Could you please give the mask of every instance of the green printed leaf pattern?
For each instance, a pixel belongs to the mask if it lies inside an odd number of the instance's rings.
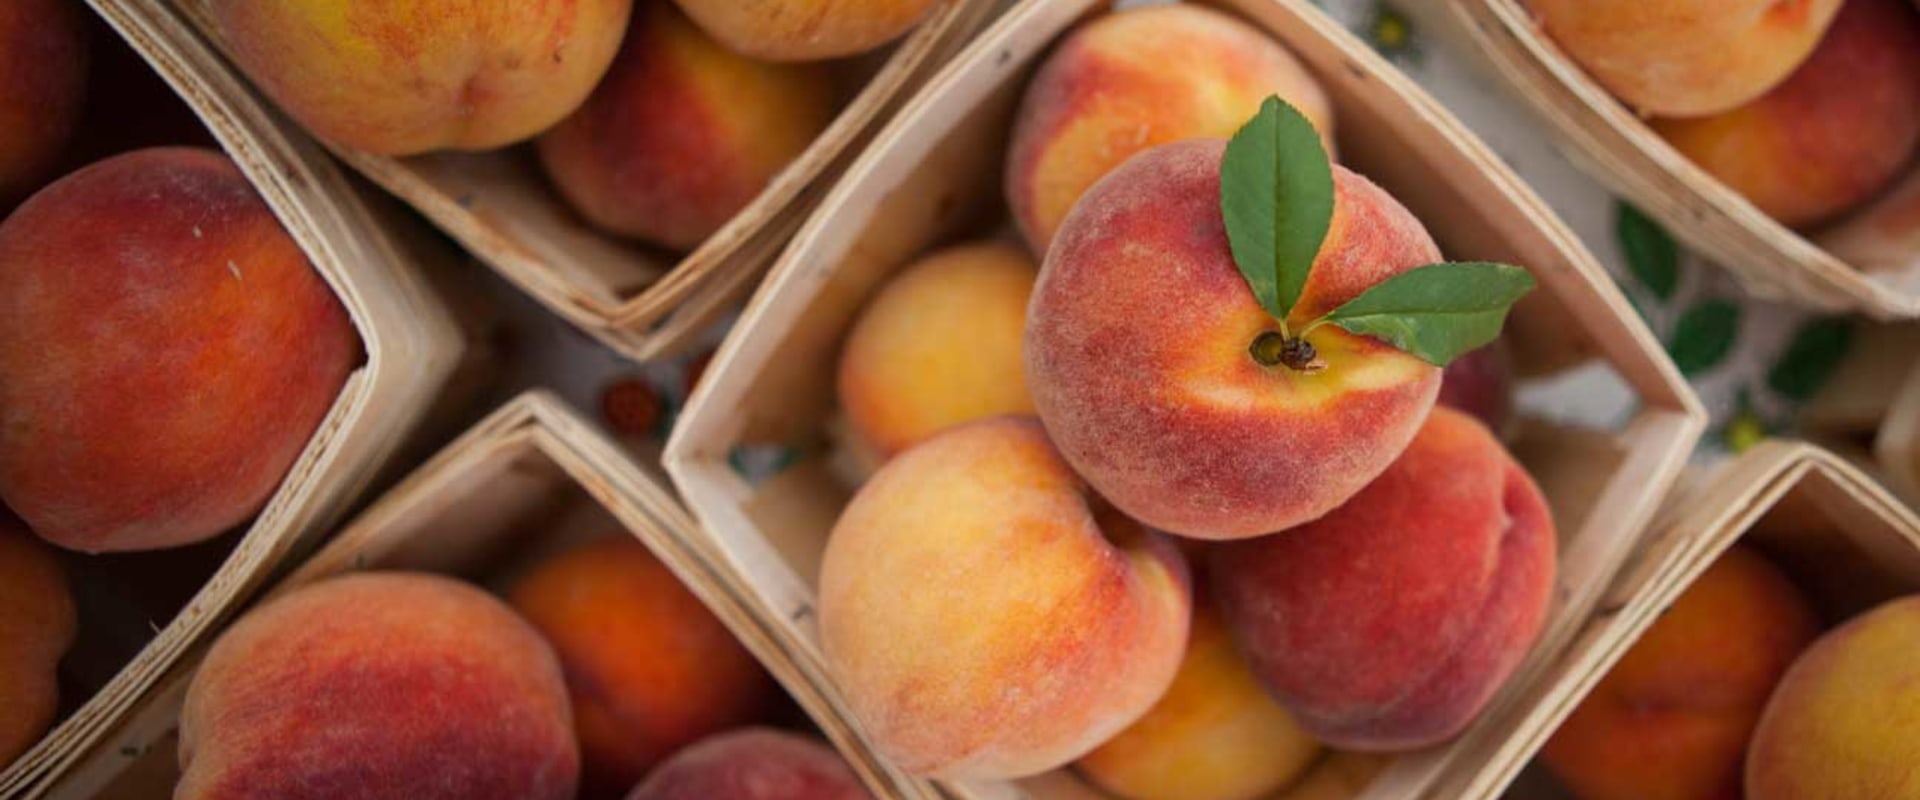
[[[1679,274],[1679,247],[1666,229],[1646,216],[1636,208],[1623,202],[1616,205],[1616,235],[1625,255],[1628,268],[1640,283],[1662,302],[1671,300],[1678,286]]]
[[[1672,339],[1668,347],[1671,356],[1683,375],[1693,377],[1719,366],[1728,356],[1738,335],[1741,319],[1741,307],[1727,300],[1715,298],[1702,301],[1683,312],[1675,326]]]
[[[1853,330],[1851,322],[1843,317],[1828,317],[1809,320],[1798,329],[1768,373],[1767,384],[1774,392],[1796,402],[1805,402],[1813,398],[1832,375],[1851,345]]]

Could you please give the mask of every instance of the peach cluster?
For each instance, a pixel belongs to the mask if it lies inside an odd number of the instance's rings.
[[[1884,194],[1901,176],[1915,170],[1920,148],[1920,10],[1907,0],[1657,0],[1526,0],[1549,35],[1602,84],[1630,106],[1654,117],[1650,125],[1683,155],[1783,225],[1811,230],[1835,222]],[[1899,231],[1911,237],[1920,223],[1907,223]]]
[[[179,800],[267,797],[347,797],[396,800],[629,798],[635,800],[859,800],[869,797],[850,768],[833,750],[804,736],[759,727],[778,711],[773,682],[722,622],[636,539],[617,534],[587,542],[533,563],[511,584],[507,602],[449,576],[411,572],[365,572],[330,578],[289,591],[244,616],[217,640],[190,685],[181,719]]]
[[[1316,354],[1299,367],[1264,360],[1258,344],[1279,326],[1236,266],[1221,208],[1224,143],[1274,94],[1292,101],[1333,149],[1333,106],[1300,61],[1260,30],[1222,11],[1182,3],[1109,12],[1074,28],[1039,66],[1013,124],[1004,189],[1027,250],[1002,240],[968,242],[906,261],[854,317],[841,346],[837,386],[848,446],[877,464],[832,527],[819,573],[818,624],[825,659],[850,709],[883,756],[910,772],[945,779],[1009,779],[1069,766],[1112,797],[1190,800],[1348,797],[1372,778],[1390,753],[1444,741],[1469,724],[1528,653],[1545,619],[1556,573],[1555,529],[1543,494],[1487,426],[1511,427],[1513,373],[1499,344],[1439,368],[1381,340],[1310,322],[1387,280],[1442,259],[1439,247],[1409,209],[1360,173],[1332,164],[1332,221],[1288,322]]]
[[[211,18],[240,68],[285,111],[324,140],[373,154],[407,157],[440,151],[489,151],[531,141],[560,201],[603,232],[675,251],[693,251],[745,209],[828,128],[845,96],[829,60],[855,56],[889,44],[931,13],[938,0],[575,0],[556,3],[473,4],[462,0],[294,0],[264,4],[239,0],[207,0]]]

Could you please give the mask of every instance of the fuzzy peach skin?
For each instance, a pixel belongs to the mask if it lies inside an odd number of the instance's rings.
[[[1033,259],[1017,246],[999,242],[977,242],[936,251],[907,266],[880,288],[849,330],[837,368],[838,397],[851,426],[864,442],[888,456],[955,424],[998,415],[1035,413],[1026,385],[1021,354],[1027,307],[1038,271]]]
[[[632,0],[558,0],[554,2],[474,3],[467,0],[207,0],[208,8],[240,68],[281,107],[319,137],[382,155],[409,155],[435,150],[484,150],[526,140],[556,123],[584,100],[611,63],[631,12]]]
[[[998,779],[1029,775],[1063,765],[1089,751],[1145,714],[1176,677],[1186,640],[1191,604],[1186,564],[1166,540],[1102,506],[1049,443],[1040,425],[1030,418],[1002,417],[954,427],[895,457],[860,489],[832,530],[821,569],[818,615],[822,644],[831,672],[880,752],[910,772],[948,779]]]
[[[471,585],[433,574],[393,572],[356,574],[330,579],[282,596],[247,614],[217,640],[190,684],[180,718],[180,778],[174,800],[357,798],[361,800],[568,800],[574,796],[580,763],[560,665],[539,635],[500,601]]]
[[[1881,193],[1911,165],[1920,139],[1920,15],[1904,0],[1846,0],[1827,36],[1810,59],[1786,81],[1751,104],[1704,119],[1654,119],[1653,128],[1685,156],[1784,225],[1804,229],[1835,218]]]
[[[1045,261],[1029,312],[1025,352],[1029,387],[1050,435],[1075,469],[1116,507],[1151,527],[1195,538],[1232,539],[1269,534],[1317,518],[1344,502],[1394,461],[1434,404],[1441,370],[1382,342],[1324,325],[1308,337],[1327,365],[1317,374],[1258,363],[1248,349],[1259,336],[1277,328],[1233,263],[1218,203],[1222,140],[1190,140],[1147,150],[1095,185],[1067,219]],[[1290,320],[1293,331],[1396,273],[1441,260],[1438,249],[1416,219],[1379,187],[1336,164],[1333,223]]]
[[[1556,731],[1540,754],[1545,763],[1581,800],[1719,800],[1739,797],[1746,747],[1769,696],[1785,670],[1819,632],[1819,622],[1799,589],[1764,557],[1738,545],[1719,557],[1637,641]]]
[[[623,533],[575,548],[536,565],[509,593],[509,603],[551,642],[565,673],[583,759],[583,797],[621,797],[654,766],[678,749],[707,736],[759,720],[769,713],[777,690],[756,659],[706,607],[639,541]]]
[[[773,61],[808,61],[848,56],[872,50],[902,35],[931,12],[940,0],[676,0],[680,7],[715,38],[734,51],[755,58]]]
[[[679,752],[628,794],[626,800],[869,800],[871,796],[837,752],[812,738],[767,728],[748,728],[710,737]]]
[[[49,178],[77,125],[86,99],[88,55],[88,35],[83,21],[84,5],[65,0],[9,0],[0,6],[0,217]]]
[[[1210,559],[1211,577],[1236,640],[1265,685],[1311,735],[1335,747],[1366,751],[1399,751],[1444,742],[1466,727],[1516,667],[1538,634],[1553,591],[1556,542],[1549,507],[1532,480],[1479,421],[1451,409],[1439,407],[1393,466],[1341,508],[1312,523],[1278,535],[1215,547]]]
[[[77,632],[77,616],[64,571],[52,550],[4,509],[0,507],[0,771],[26,751],[44,734],[56,715],[59,693],[56,666],[72,644]]]
[[[1816,243],[1851,266],[1867,272],[1896,272],[1920,266],[1920,167],[1915,167],[1897,187],[1817,237]]]
[[[1748,749],[1744,785],[1747,800],[1851,800],[1920,797],[1920,679],[1920,594],[1890,601],[1823,635],[1792,664],[1770,698]]]
[[[1304,777],[1270,800],[1350,800],[1359,796],[1393,760],[1385,755],[1348,751],[1330,751],[1315,763]]]
[[[1319,83],[1292,54],[1262,31],[1220,11],[1186,3],[1140,7],[1099,17],[1070,32],[1043,64],[1028,88],[1016,119],[1004,181],[1009,206],[1033,251],[1045,255],[1064,218],[1091,185],[1135,154],[1159,144],[1199,137],[1227,138],[1252,118],[1265,98],[1277,94],[1310,117],[1331,153],[1335,121],[1332,105]]]
[[[1306,735],[1285,710],[1270,699],[1237,650],[1223,622],[1206,603],[1196,606],[1186,653],[1172,686],[1144,717],[1076,762],[1078,771],[1115,796],[1140,800],[1253,800],[1267,797],[1300,777],[1320,752],[1320,745]]]
[[[0,360],[0,495],[36,532],[57,545],[86,552],[145,550],[208,539],[245,521],[261,508],[308,442],[361,357],[357,335],[339,301],[233,163],[214,151],[159,147],[112,158],[68,176],[38,193],[0,225]]]
[[[538,154],[548,176],[568,203],[598,228],[679,250],[693,249],[743,209],[829,125],[836,110],[831,75],[820,65],[777,65],[755,62],[724,49],[693,25],[669,2],[655,1],[638,10],[616,62],[584,105],[538,139]]]
[[[1547,34],[1600,84],[1630,107],[1644,114],[1682,117],[1718,114],[1754,100],[1787,78],[1814,51],[1843,0],[1523,0]]]

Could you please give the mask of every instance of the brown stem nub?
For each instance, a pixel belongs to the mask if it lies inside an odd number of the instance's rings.
[[[1316,349],[1303,338],[1291,338],[1277,331],[1266,331],[1257,336],[1249,348],[1250,355],[1259,363],[1265,366],[1285,366],[1297,371],[1316,372],[1325,366],[1319,362]]]

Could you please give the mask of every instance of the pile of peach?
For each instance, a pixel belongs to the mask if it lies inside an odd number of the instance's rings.
[[[49,545],[82,554],[156,550],[201,542],[242,526],[259,513],[323,421],[361,357],[360,341],[345,309],[235,164],[219,152],[197,147],[148,147],[155,140],[196,143],[207,137],[156,77],[77,4],[62,0],[13,0],[0,12],[0,225],[0,502],[0,714],[0,767],[13,761],[43,734],[59,709],[56,663],[93,621],[78,619],[61,559]],[[174,105],[157,109],[155,95]]]
[[[1581,800],[1715,799],[1794,800],[1920,796],[1920,670],[1920,594],[1890,601],[1822,634],[1820,618],[1799,587],[1758,550],[1736,545],[1709,567],[1639,639],[1566,720],[1545,747],[1541,758],[1566,787]]]
[[[1306,117],[1332,152],[1338,129],[1329,97],[1293,54],[1247,22],[1197,5],[1155,5],[1095,17],[1062,38],[1030,83],[1012,133],[1004,190],[1020,235],[949,246],[905,266],[875,294],[847,332],[836,377],[848,448],[876,467],[836,522],[823,557],[818,611],[824,654],[852,709],[883,755],[916,774],[953,779],[1013,779],[1067,766],[1121,798],[1341,797],[1367,782],[1387,754],[1446,742],[1473,721],[1529,650],[1544,621],[1556,572],[1554,525],[1542,494],[1494,433],[1511,422],[1511,384],[1502,350],[1479,350],[1443,369],[1376,339],[1309,322],[1376,285],[1441,256],[1421,222],[1368,178],[1333,164],[1333,218],[1289,321],[1312,356],[1295,365],[1262,350],[1275,326],[1236,267],[1222,219],[1223,144],[1276,94]]]
[[[442,150],[489,150],[532,140],[540,163],[559,195],[595,228],[673,250],[692,250],[743,209],[830,124],[840,101],[831,59],[853,56],[885,45],[925,17],[938,0],[573,0],[553,3],[391,2],[384,0],[253,2],[246,0],[207,0],[212,16],[244,72],[294,118],[325,140],[375,154],[402,156]]]
[[[1787,227],[1815,231],[1859,212],[1889,222],[1884,234],[1920,248],[1920,92],[1920,11],[1908,0],[1525,0],[1549,35],[1598,82],[1634,110],[1650,117],[1652,127],[1682,154]]]
[[[638,800],[865,800],[869,797],[852,771],[831,748],[809,736],[765,727],[787,713],[773,681],[726,627],[637,540],[617,532],[537,562],[510,585],[505,602],[470,584],[428,572],[365,572],[330,578],[290,591],[249,612],[217,640],[192,680],[181,716],[179,800],[262,798],[359,798],[363,800],[570,800],[575,797]]]

